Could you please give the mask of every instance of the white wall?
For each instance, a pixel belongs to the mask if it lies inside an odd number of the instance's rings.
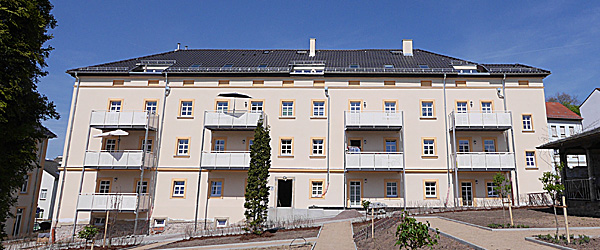
[[[583,123],[583,127],[586,131],[600,126],[600,92],[596,88],[586,101],[580,106],[581,116],[584,118]]]

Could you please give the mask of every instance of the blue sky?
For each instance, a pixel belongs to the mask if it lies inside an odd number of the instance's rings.
[[[415,47],[477,62],[494,63],[521,63],[551,70],[553,74],[544,80],[546,95],[564,91],[584,99],[598,83],[593,79],[600,79],[600,69],[600,3],[593,1],[463,1],[459,3],[451,1],[352,1],[113,1],[51,1],[54,5],[53,13],[59,26],[51,32],[55,36],[48,44],[55,48],[48,61],[49,75],[41,79],[38,90],[54,101],[62,118],[43,123],[59,137],[50,141],[47,158],[52,158],[62,154],[73,88],[74,79],[64,72],[68,69],[173,50],[178,42],[193,48],[307,48],[309,37],[317,37],[317,49],[401,48],[401,39],[413,39]]]

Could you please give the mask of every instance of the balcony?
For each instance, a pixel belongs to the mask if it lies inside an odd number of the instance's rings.
[[[151,130],[156,130],[158,126],[158,116],[155,114],[151,114],[146,111],[128,111],[118,112],[100,111],[94,110],[91,115],[90,122],[90,126],[95,128],[102,129],[146,129],[146,125]]]
[[[207,129],[214,130],[253,130],[256,128],[257,124],[260,119],[264,114],[263,112],[232,111],[223,112],[211,111],[205,111],[204,124]]]
[[[453,123],[452,129],[460,130],[465,131],[475,131],[479,130],[492,131],[503,131],[511,128],[512,125],[511,114],[508,110],[507,112],[501,111],[495,111],[491,113],[475,112],[461,113],[451,112],[450,119]]]
[[[84,163],[84,167],[91,167],[105,169],[140,169],[142,166],[146,168],[151,167],[154,159],[154,156],[152,152],[144,152],[141,150],[135,150],[111,151],[86,151]]]
[[[250,160],[250,153],[247,151],[225,151],[221,152],[203,152],[202,158],[202,162],[201,166],[203,169],[222,170],[246,170],[249,168]]]
[[[403,168],[403,153],[399,152],[346,152],[346,169],[350,171],[401,171]]]
[[[456,153],[456,161],[458,170],[471,171],[509,171],[515,169],[515,158],[514,153],[510,152],[472,152],[468,153]]]
[[[345,111],[345,126],[346,130],[400,130],[403,125],[403,112],[387,113],[383,111],[367,112],[369,111],[358,112],[354,113],[354,112]]]
[[[136,193],[95,193],[93,194],[80,194],[78,203],[77,204],[77,210],[84,211],[110,211],[114,210],[135,212],[138,198]],[[147,194],[140,194],[139,207],[138,211],[147,211],[150,203],[150,196]]]

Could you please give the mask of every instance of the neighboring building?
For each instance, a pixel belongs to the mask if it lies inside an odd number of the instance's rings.
[[[578,115],[563,105],[557,102],[546,102],[546,109],[548,128],[549,141],[553,141],[571,136],[582,132],[582,118]],[[585,155],[569,155],[567,159],[568,165],[569,167],[586,166]],[[553,158],[553,165],[561,162],[557,150]]]
[[[33,233],[34,226],[36,221],[36,210],[38,203],[38,197],[42,176],[44,172],[44,160],[46,155],[48,140],[57,136],[43,126],[42,129],[47,137],[37,144],[37,157],[36,164],[40,166],[28,172],[27,176],[25,176],[26,181],[16,194],[18,199],[11,212],[14,216],[7,219],[5,226],[5,230],[9,238],[19,238],[29,236]]]
[[[580,112],[582,117],[584,118],[583,123],[583,130],[588,131],[586,130],[591,130],[595,128],[600,127],[600,109],[597,107],[600,107],[600,88],[595,88],[589,96],[584,100],[580,106]]]
[[[317,50],[312,39],[310,49],[286,50],[186,49],[66,71],[77,78],[69,127],[74,134],[66,139],[61,181],[65,178],[62,199],[58,204],[56,238],[60,239],[73,234],[73,220],[80,226],[91,223],[103,224],[109,211],[109,224],[130,232],[136,226],[137,232],[183,230],[182,224],[197,221],[210,227],[226,226],[243,222],[245,186],[249,164],[249,151],[257,121],[262,117],[271,128],[272,165],[270,171],[269,219],[307,218],[328,215],[332,209],[360,208],[361,199],[384,203],[389,207],[500,206],[491,181],[495,173],[502,172],[510,176],[519,204],[526,204],[529,194],[543,191],[538,178],[551,168],[551,156],[538,153],[535,148],[547,139],[543,80],[551,72],[522,64],[482,64],[412,48],[412,40],[403,41],[403,49]]]
[[[37,222],[48,221],[52,219],[53,210],[55,205],[55,200],[59,174],[58,169],[59,165],[58,161],[46,159],[44,166],[44,171],[41,182],[39,194],[38,203]]]

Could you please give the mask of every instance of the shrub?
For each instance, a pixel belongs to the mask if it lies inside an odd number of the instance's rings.
[[[415,218],[409,216],[405,210],[404,212],[401,224],[397,228],[396,236],[398,239],[395,245],[400,247],[399,249],[405,248],[410,249],[415,249],[427,246],[432,247],[438,243],[439,235],[439,229],[433,229],[433,234],[430,234],[429,230],[430,226],[430,222],[423,223],[417,222]]]

